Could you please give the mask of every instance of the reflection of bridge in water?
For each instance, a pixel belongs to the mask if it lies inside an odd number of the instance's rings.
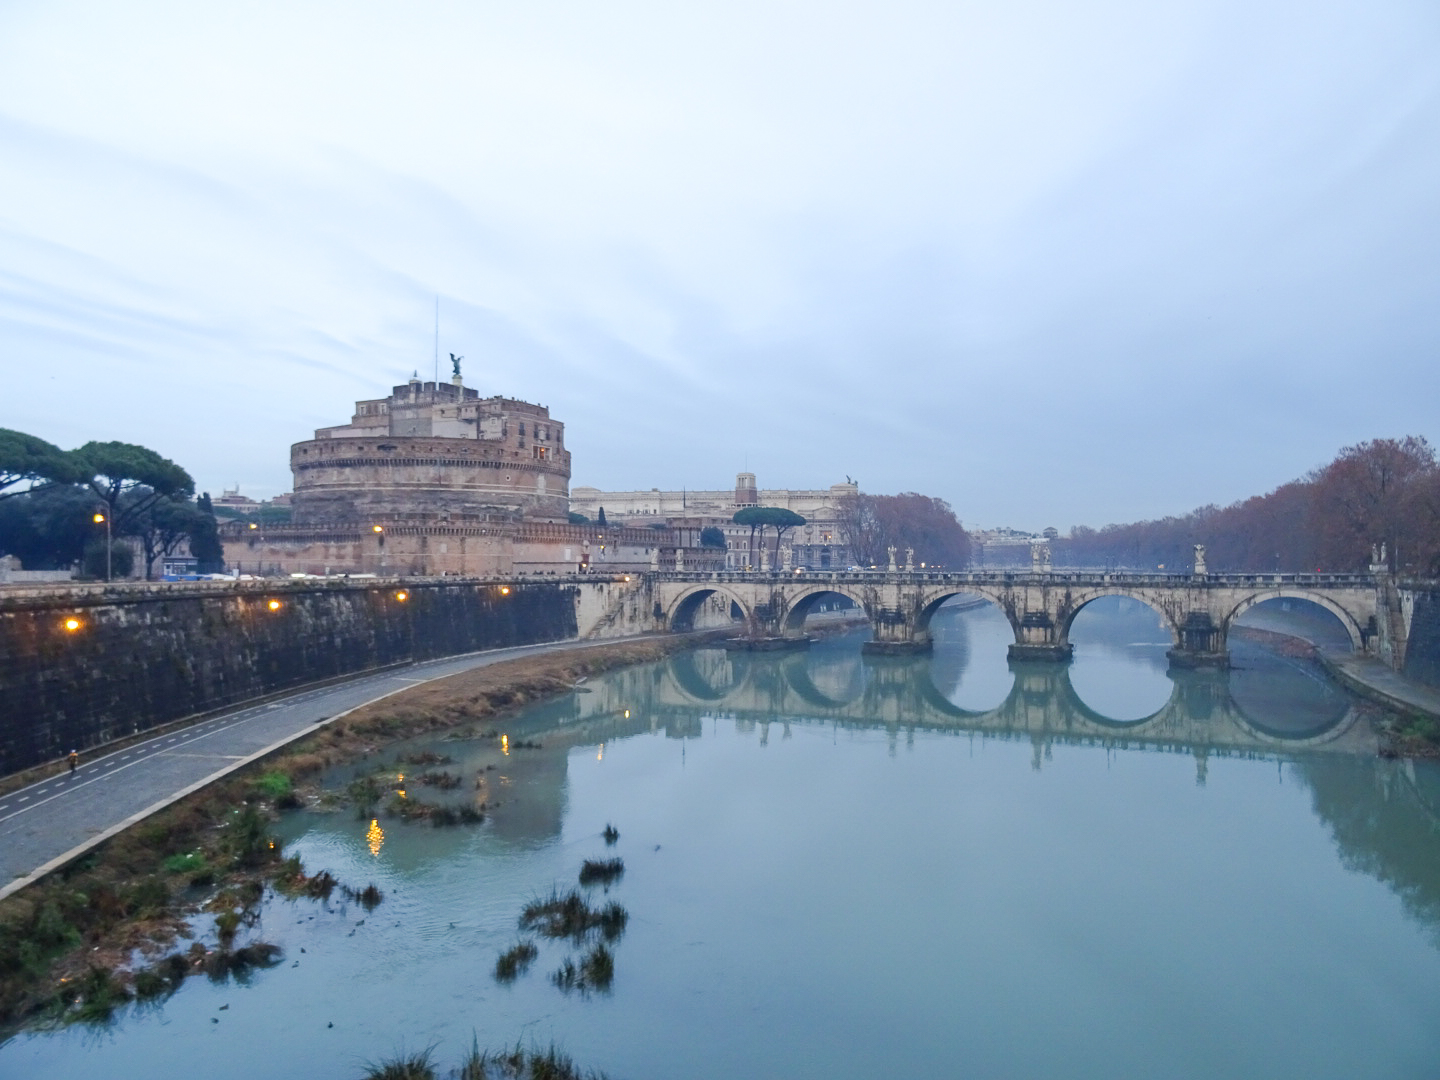
[[[1073,689],[1068,665],[1011,663],[1014,682],[1003,703],[979,712],[959,707],[934,685],[929,657],[846,657],[818,665],[808,653],[767,654],[703,649],[677,654],[663,664],[613,676],[577,702],[582,721],[629,709],[649,717],[650,724],[675,725],[681,730],[705,717],[720,716],[757,723],[812,720],[875,728],[934,729],[1054,740],[1244,753],[1310,749],[1374,755],[1378,744],[1370,726],[1349,700],[1340,695],[1333,706],[1296,723],[1294,717],[1256,715],[1231,690],[1239,674],[1222,671],[1172,670],[1170,700],[1153,715],[1134,721],[1109,719],[1086,704]],[[849,672],[837,672],[836,664],[853,666]]]
[[[702,648],[661,662],[613,671],[590,682],[587,690],[530,712],[526,723],[509,729],[543,739],[549,753],[594,752],[595,745],[651,733],[679,740],[705,737],[708,719],[733,720],[739,730],[752,729],[764,744],[768,729],[817,723],[889,732],[892,740],[916,730],[1031,741],[1034,766],[1040,767],[1050,746],[1070,744],[1194,754],[1197,780],[1205,779],[1207,757],[1256,757],[1284,760],[1287,773],[1309,790],[1315,814],[1325,821],[1346,864],[1385,883],[1432,933],[1440,934],[1440,770],[1431,763],[1379,759],[1372,727],[1343,693],[1313,698],[1303,717],[1275,714],[1270,699],[1246,690],[1247,672],[1171,671],[1171,699],[1152,716],[1133,722],[1114,721],[1086,705],[1072,689],[1066,665],[1013,665],[1014,686],[995,709],[975,711],[957,707],[935,684],[929,658],[862,657],[857,653],[765,655]],[[563,815],[565,757],[540,796],[554,818],[546,835],[559,835]],[[1251,671],[1259,679],[1272,679],[1273,672]]]

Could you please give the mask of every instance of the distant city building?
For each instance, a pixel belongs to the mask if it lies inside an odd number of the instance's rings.
[[[261,504],[250,497],[241,495],[238,486],[234,489],[223,489],[221,495],[212,499],[212,507],[236,511],[243,514],[258,510]]]
[[[1032,561],[1031,551],[1032,545],[1045,542],[1046,537],[1006,527],[970,531],[973,565],[977,568],[1029,567]],[[1047,534],[1055,530],[1045,530]]]
[[[707,527],[720,528],[726,539],[725,568],[734,570],[761,563],[759,551],[751,552],[750,528],[734,524],[732,518],[739,509],[755,506],[786,508],[804,517],[808,523],[787,533],[783,543],[790,548],[790,566],[817,569],[850,566],[854,560],[839,523],[843,500],[859,494],[858,484],[848,480],[825,489],[757,489],[755,473],[739,472],[733,489],[692,491],[688,490],[606,491],[582,486],[571,489],[570,509],[596,521],[603,506],[609,524],[642,525],[661,522],[678,530],[677,537],[687,547],[698,545],[700,532]],[[773,532],[767,531],[769,549],[773,549]]]
[[[568,524],[570,453],[564,446],[563,425],[550,416],[547,407],[500,396],[485,398],[464,386],[458,373],[450,383],[423,382],[416,376],[386,397],[357,402],[350,423],[316,430],[315,438],[294,444],[290,453],[295,492],[290,497],[291,521],[285,524],[233,521],[221,526],[226,558],[232,568],[258,573],[468,575],[640,570],[675,560],[673,535],[668,530],[584,527]]]

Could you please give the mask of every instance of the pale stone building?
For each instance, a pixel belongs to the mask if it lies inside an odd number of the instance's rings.
[[[781,507],[803,516],[808,524],[787,532],[784,543],[790,548],[789,565],[817,569],[849,566],[853,560],[840,526],[840,506],[845,499],[859,494],[858,484],[848,480],[824,489],[757,489],[755,473],[737,473],[733,490],[663,491],[655,487],[647,491],[604,491],[591,487],[576,487],[571,490],[571,509],[596,521],[602,506],[609,524],[643,525],[653,522],[671,524],[687,538],[707,526],[719,527],[727,537],[726,568],[735,570],[760,563],[760,554],[750,549],[750,529],[732,523],[734,513],[748,506]]]

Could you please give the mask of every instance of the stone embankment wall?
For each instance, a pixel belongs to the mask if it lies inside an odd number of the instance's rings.
[[[1407,645],[1402,672],[1409,679],[1433,687],[1440,688],[1440,588],[1403,588],[1399,590],[1402,616],[1408,624],[1406,637]]]
[[[318,681],[403,663],[491,648],[561,640],[578,636],[611,637],[638,632],[638,605],[623,602],[631,583],[621,578],[581,582],[372,581],[254,582],[0,590],[0,775],[192,715]]]

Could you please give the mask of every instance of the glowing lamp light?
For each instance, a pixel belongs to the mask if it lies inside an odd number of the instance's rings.
[[[373,526],[373,531],[377,534],[383,533],[383,527],[379,525]]]
[[[80,619],[72,617],[65,620],[63,624],[65,631],[72,633],[77,632],[83,625]]]
[[[249,530],[257,530],[259,526],[255,523],[249,523]]]
[[[501,740],[501,747],[502,751],[506,756],[510,753],[509,748],[508,735],[502,735]]]
[[[624,719],[630,719],[630,710],[626,709],[623,714]]]
[[[270,599],[267,606],[271,612],[281,610],[282,602],[277,599]]]
[[[93,517],[94,523],[98,524],[106,522],[105,515],[100,513],[96,513]]]
[[[502,586],[500,589],[500,593],[503,595],[509,595],[511,591],[510,586]]]
[[[408,593],[402,590],[396,593],[395,597],[397,601],[404,602],[408,600]]]

